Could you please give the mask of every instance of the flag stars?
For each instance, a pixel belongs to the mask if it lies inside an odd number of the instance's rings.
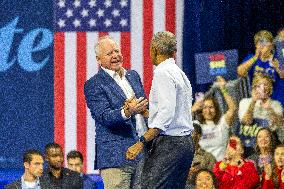
[[[103,17],[104,15],[104,10],[100,9],[95,13],[99,16],[97,17]]]
[[[65,14],[68,18],[73,16],[73,10],[69,9],[68,8]]]
[[[60,1],[56,4],[61,8],[64,8],[65,6],[65,1],[63,0],[58,0]]]
[[[121,19],[120,21],[120,25],[123,27],[127,26],[128,24],[126,19]]]
[[[105,0],[104,4],[106,8],[107,8],[111,7],[112,3],[112,1],[110,0]]]
[[[75,19],[73,22],[73,24],[76,28],[80,26],[81,26],[81,21],[79,19]]]
[[[73,4],[75,7],[76,8],[80,7],[81,5],[81,4],[80,0],[75,0]]]
[[[112,20],[111,19],[107,19],[104,21],[104,25],[107,27],[111,26],[112,24]]]
[[[89,22],[88,22],[90,27],[95,27],[96,25],[96,20],[94,19],[90,19]]]
[[[58,23],[57,23],[59,26],[61,28],[66,26],[65,21],[66,20],[59,19]]]
[[[120,14],[119,10],[115,9],[114,9],[111,14],[115,17],[121,16],[120,15]]]
[[[126,0],[121,0],[120,3],[121,8],[127,7],[128,1]]]
[[[89,16],[89,10],[85,9],[84,8],[81,12],[82,17],[86,17]]]
[[[95,7],[96,5],[96,0],[90,0],[88,4],[90,7],[91,8]]]

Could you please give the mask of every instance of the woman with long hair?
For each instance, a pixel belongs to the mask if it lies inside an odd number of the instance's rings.
[[[218,162],[223,159],[226,148],[227,143],[229,136],[229,129],[233,121],[236,108],[235,102],[229,94],[226,88],[225,89],[226,81],[221,77],[217,77],[217,83],[222,93],[227,104],[228,108],[224,115],[222,115],[218,104],[215,99],[211,96],[206,96],[203,100],[195,102],[192,108],[192,113],[196,115],[197,119],[194,121],[201,125],[202,131],[202,136],[199,142],[200,147],[206,151],[210,153],[215,157]]]

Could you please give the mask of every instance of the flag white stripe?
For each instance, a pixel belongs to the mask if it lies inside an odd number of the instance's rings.
[[[86,133],[87,137],[87,156],[86,158],[87,168],[86,172],[89,174],[94,173],[94,169],[95,151],[95,122],[93,118],[91,116],[89,109],[87,109],[87,129]],[[94,49],[94,45],[98,39],[98,33],[96,32],[87,33],[87,79],[89,79],[94,75],[96,74],[98,70],[98,66]]]
[[[154,34],[160,31],[165,31],[165,18],[166,20],[165,11],[166,11],[165,0],[154,0],[153,3],[154,8],[153,9],[154,12],[153,13],[154,18],[153,19],[153,30]]]
[[[73,150],[77,148],[77,134],[76,136],[77,131],[77,127],[76,116],[77,118],[76,112],[77,114],[76,107],[77,109],[76,102],[77,104],[76,97],[77,99],[76,91],[77,87],[76,82],[76,47],[77,43],[76,42],[77,36],[76,38],[76,33],[65,33],[65,67],[64,65],[65,71],[65,79],[64,77],[65,87],[65,122],[65,157],[70,150]]]
[[[136,1],[131,1],[131,69],[132,69],[138,72],[141,78],[141,81],[143,81],[143,32],[143,0],[140,0]]]
[[[176,0],[176,30],[177,48],[177,55],[176,53],[177,59],[177,64],[182,70],[183,66],[183,51],[182,53],[183,47],[183,33],[184,15],[184,1],[182,0]]]
[[[118,44],[121,46],[121,36],[120,32],[109,32],[109,34],[117,43]]]

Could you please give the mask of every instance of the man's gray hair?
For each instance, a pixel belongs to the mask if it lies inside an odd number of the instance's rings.
[[[99,56],[100,52],[100,50],[99,46],[101,41],[105,39],[109,39],[115,42],[116,43],[117,43],[111,36],[107,35],[100,37],[95,45],[94,49],[95,47],[95,52],[96,56]]]
[[[155,34],[151,42],[151,46],[152,48],[154,47],[160,54],[165,55],[172,56],[176,51],[177,50],[176,45],[176,38],[174,34],[168,31],[163,31]]]

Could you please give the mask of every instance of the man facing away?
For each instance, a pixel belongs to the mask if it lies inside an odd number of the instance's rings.
[[[134,181],[137,161],[129,161],[125,159],[125,154],[129,146],[133,145],[144,133],[147,129],[146,120],[142,115],[146,116],[148,102],[145,96],[141,80],[137,72],[132,70],[126,70],[122,67],[123,59],[119,45],[112,39],[108,36],[101,37],[95,47],[96,58],[101,68],[95,76],[86,81],[84,91],[87,105],[96,123],[96,148],[95,169],[100,169],[105,188],[110,189],[116,188],[121,189],[129,189]],[[137,160],[142,159],[141,155]]]
[[[83,180],[83,188],[86,189],[97,189],[96,182],[92,180],[89,176],[83,173],[83,156],[79,151],[73,150],[74,151],[70,151],[67,155],[67,164],[69,169],[71,170],[79,173]]]
[[[42,175],[40,182],[41,181],[42,188],[40,189],[83,189],[83,183],[79,173],[73,171],[63,167],[62,165],[63,165],[64,158],[62,149],[60,145],[56,143],[50,143],[46,145],[45,150],[45,157],[48,164],[48,168],[44,171],[43,177]]]
[[[11,184],[5,186],[5,189],[42,189],[41,184],[39,178],[42,175],[43,171],[43,164],[44,162],[42,154],[37,150],[28,150],[24,153],[23,157],[24,169],[25,169],[24,173],[20,179],[16,181]]]
[[[140,141],[129,148],[126,154],[126,158],[131,160],[136,158],[143,148],[145,144],[154,139],[151,152],[145,162],[141,180],[142,188],[152,189],[161,188],[173,188],[177,189],[185,187],[188,173],[194,153],[194,145],[191,136],[193,130],[193,126],[191,114],[192,94],[191,84],[185,74],[175,63],[174,57],[176,50],[176,39],[173,33],[167,32],[158,32],[153,38],[151,42],[150,55],[153,63],[156,67],[152,83],[149,99],[149,116],[148,125],[149,129],[144,135],[140,137]]]

